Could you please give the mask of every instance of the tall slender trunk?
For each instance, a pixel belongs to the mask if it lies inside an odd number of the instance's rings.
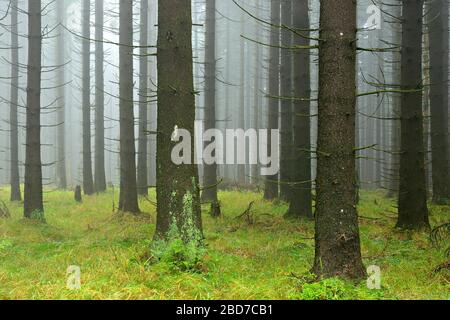
[[[138,154],[137,176],[138,194],[144,196],[148,195],[148,160],[147,162],[148,154],[148,98],[148,47],[147,49],[148,41],[148,15],[149,5],[148,0],[142,0],[140,4],[141,5],[140,12],[140,56],[139,61],[140,65],[139,84],[139,131]]]
[[[408,1],[404,0],[403,5],[402,21],[403,25],[401,67],[401,87],[403,91],[401,97],[401,143],[400,166],[400,177],[397,227],[407,229],[421,229],[429,227],[425,174],[424,149],[423,140],[422,85],[422,30],[423,0]]]
[[[91,80],[90,77],[90,6],[90,0],[84,0],[83,3],[82,42],[82,107],[83,153],[83,187],[85,195],[92,195],[94,192],[94,186],[92,170],[91,137],[91,114],[90,91]]]
[[[241,38],[240,41],[240,80],[239,105],[239,111],[237,121],[238,129],[245,129],[245,114],[246,104],[245,100],[246,78],[246,74],[245,70],[246,66],[246,43],[245,39]],[[236,181],[242,186],[246,181],[246,164],[237,164],[237,177]],[[245,31],[245,14],[241,11],[241,20],[240,24],[241,28],[241,36]],[[236,148],[235,155],[237,151]]]
[[[311,84],[310,81],[310,52],[307,50],[297,50],[294,54],[294,96],[298,99],[294,101],[294,145],[293,156],[295,160],[293,168],[293,178],[294,184],[292,190],[293,195],[291,199],[288,216],[300,216],[312,218],[312,185],[311,160],[310,109]],[[293,3],[294,28],[298,30],[310,30],[309,19],[308,0],[300,0]],[[294,44],[301,46],[309,46],[309,31],[301,31],[303,37],[295,36]]]
[[[171,138],[175,127],[189,131],[192,138],[194,133],[195,113],[195,102],[193,78],[192,29],[191,1],[165,0],[159,2],[158,13],[158,41],[157,48],[158,62],[158,103],[157,184],[157,221],[155,239],[171,240],[171,237],[179,237],[186,243],[201,245],[203,236],[202,231],[198,172],[196,164],[184,164],[178,165],[173,162],[171,156],[172,150],[178,142]],[[193,162],[194,156],[193,144],[191,144],[190,157]]]
[[[41,63],[42,45],[41,0],[28,0],[28,56],[27,79],[26,145],[25,174],[24,211],[25,218],[31,218],[40,217],[44,211],[43,201],[42,180],[41,145],[41,124],[40,119],[41,101]]]
[[[58,97],[57,114],[57,122],[58,124],[56,141],[57,139],[57,183],[59,188],[63,189],[67,189],[67,174],[66,170],[65,143],[65,110],[66,106],[65,87],[65,56],[66,44],[65,29],[61,26],[59,26],[59,35],[57,39],[56,52],[56,63],[59,67],[57,73],[57,93]],[[57,1],[57,22],[64,25],[66,18],[65,9],[66,11],[66,4],[62,1]]]
[[[104,18],[104,0],[95,0],[95,37],[96,41],[95,46],[95,79],[96,83],[95,88],[95,164],[94,183],[96,192],[102,192],[106,191],[105,154],[105,126],[104,121],[105,117],[104,112],[104,52],[103,38]]]
[[[120,59],[119,93],[120,107],[120,173],[121,177],[120,200],[119,209],[125,212],[136,213],[140,212],[138,202],[136,172],[136,152],[135,143],[133,99],[133,2],[128,0],[120,0],[120,28],[119,32],[120,52],[119,51]]]
[[[448,31],[449,25],[448,4],[448,0],[434,0],[429,3],[428,19],[429,37],[430,65],[430,79],[431,83],[430,90],[431,128],[432,173],[433,191],[433,202],[439,204],[445,204],[450,197],[448,167],[448,114],[447,110],[448,98]]]
[[[281,120],[280,135],[281,139],[280,152],[280,195],[283,200],[290,201],[292,196],[292,188],[291,184],[292,180],[293,154],[292,150],[293,144],[293,122],[292,118],[293,114],[292,93],[292,70],[293,56],[291,50],[287,49],[281,49],[281,110],[280,114]],[[281,0],[281,24],[291,28],[292,25],[292,0]],[[292,32],[284,27],[281,31],[281,45],[289,48],[292,44]]]
[[[10,178],[11,192],[10,197],[11,201],[21,201],[20,179],[19,168],[19,159],[18,114],[19,66],[19,51],[18,28],[18,0],[13,0],[11,3],[11,77],[10,100],[10,166]]]
[[[359,279],[365,275],[361,257],[358,218],[356,205],[355,157],[356,69],[356,2],[352,0],[329,0],[322,3],[320,10],[319,74],[319,114],[318,118],[319,124],[317,155],[318,160],[315,241],[315,258],[313,272],[319,276],[330,277],[336,276]]]
[[[400,142],[400,115],[401,95],[397,94],[393,94],[392,99],[392,111],[391,115],[393,119],[391,122],[391,142],[390,144],[391,160],[388,172],[389,184],[389,189],[387,195],[389,198],[398,197],[399,184]],[[399,87],[401,83],[401,57],[400,50],[395,50],[392,54],[392,65],[393,72],[392,81],[395,86]],[[401,22],[392,23],[392,42],[394,46],[401,46]],[[393,0],[392,6],[392,14],[396,19],[396,21],[401,19],[401,7],[396,0]]]
[[[215,35],[216,31],[216,21],[215,17],[216,13],[216,0],[210,0],[206,2],[206,17],[205,54],[205,126],[205,130],[216,129],[216,39]],[[217,164],[204,164],[204,190],[202,194],[202,200],[216,203],[218,202],[217,193]],[[210,141],[204,143],[207,145],[213,142]]]
[[[268,131],[279,129],[279,110],[280,102],[278,98],[280,90],[280,48],[279,50],[280,42],[280,31],[277,27],[272,27],[270,38],[270,43],[272,47],[270,49],[268,93],[269,97],[268,110]],[[278,174],[266,177],[264,197],[267,200],[273,200],[279,197],[279,185],[278,181],[279,177]],[[275,26],[280,25],[280,0],[271,0],[271,24]],[[268,140],[268,150],[269,154],[273,154],[272,150],[279,147],[278,145],[274,146],[271,143],[271,138],[269,135]]]

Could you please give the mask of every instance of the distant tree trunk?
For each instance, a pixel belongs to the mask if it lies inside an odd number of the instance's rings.
[[[148,15],[149,5],[148,0],[143,0],[139,3],[141,4],[140,19],[140,47],[139,90],[139,132],[138,155],[137,180],[138,190],[139,195],[148,195],[148,163],[147,159],[148,155],[148,131],[147,127],[148,115],[148,75]]]
[[[91,85],[90,73],[90,0],[83,0],[83,12],[82,33],[83,37],[82,42],[82,113],[83,121],[82,119],[83,133],[83,187],[85,195],[92,195],[94,192],[94,187],[92,169],[91,140],[91,115],[90,92],[90,83]]]
[[[205,126],[205,130],[214,129],[216,128],[216,50],[216,40],[215,36],[216,32],[216,21],[215,17],[216,13],[216,0],[206,1],[206,17],[205,54]],[[204,164],[204,190],[202,194],[202,200],[216,203],[218,202],[217,193],[217,164],[215,163],[210,165]],[[213,141],[205,142],[205,145],[209,145]]]
[[[269,95],[268,112],[268,127],[269,131],[279,129],[279,107],[280,103],[278,97],[280,93],[279,87],[280,83],[280,49],[278,48],[280,45],[280,31],[277,27],[272,27],[270,38],[270,43],[272,47],[270,49],[269,72],[268,95]],[[279,193],[278,174],[266,177],[264,197],[267,200],[273,200],[279,197]],[[271,24],[276,26],[280,25],[280,0],[271,0]],[[268,140],[268,151],[270,155],[273,149],[278,147],[278,145],[274,146],[271,143],[271,138],[269,135]]]
[[[95,82],[96,80],[95,90],[95,168],[94,183],[96,192],[105,192],[107,188],[106,184],[105,161],[105,136],[104,113],[104,50],[103,39],[104,17],[104,0],[95,0],[95,37],[96,41],[95,46]]]
[[[329,0],[322,3],[320,10],[319,75],[319,118],[318,147],[317,155],[318,161],[315,240],[315,258],[313,271],[317,276],[328,277],[338,276],[346,278],[359,279],[365,277],[365,271],[361,260],[358,218],[356,207],[355,152],[356,67],[356,2],[352,0]]]
[[[403,91],[401,101],[401,143],[400,166],[400,178],[397,227],[407,229],[421,229],[429,227],[425,173],[423,138],[422,88],[422,30],[423,0],[403,1],[403,26],[402,45],[401,86]]]
[[[42,46],[41,13],[41,0],[28,0],[28,56],[27,79],[26,145],[25,174],[24,213],[25,218],[33,218],[42,215],[44,211],[43,202],[42,179],[41,146],[41,131],[40,114],[41,104],[40,100],[41,96],[41,60]]]
[[[120,77],[119,81],[120,91],[120,154],[121,180],[121,202],[118,209],[125,212],[136,213],[140,212],[138,202],[136,172],[136,162],[135,158],[136,154],[134,125],[133,94],[133,2],[128,0],[120,0],[120,32],[119,39],[120,45]]]
[[[448,167],[448,116],[447,112],[448,96],[448,29],[449,25],[448,4],[448,0],[434,0],[429,3],[428,19],[429,35],[430,65],[430,82],[431,132],[432,170],[433,194],[433,202],[437,204],[445,204],[450,197]]]
[[[58,65],[57,78],[57,93],[58,97],[57,108],[57,125],[58,123],[57,132],[57,152],[58,156],[57,161],[57,184],[60,189],[67,189],[67,178],[65,152],[65,110],[66,106],[65,89],[65,57],[66,43],[65,30],[61,25],[58,29],[59,31],[59,35],[57,39],[56,52],[56,64]],[[66,11],[66,4],[62,1],[57,1],[57,22],[64,25],[66,18],[65,9]]]
[[[246,77],[245,69],[246,67],[246,43],[245,39],[241,38],[240,41],[240,59],[239,57],[240,64],[239,68],[240,76],[240,80],[239,105],[239,113],[237,119],[238,129],[245,129],[245,112],[246,106],[245,99]],[[236,180],[241,186],[245,184],[246,180],[246,164],[237,164],[237,178]],[[241,12],[241,20],[240,24],[241,28],[241,34],[245,33],[245,16],[244,12]],[[235,155],[237,152],[237,147],[235,150]]]
[[[391,155],[391,161],[388,173],[389,181],[389,188],[387,196],[390,198],[397,197],[399,188],[399,166],[400,160],[399,156],[400,148],[400,115],[401,95],[395,93],[392,98],[392,118],[394,119],[391,123],[391,145],[390,149]],[[393,84],[400,87],[401,81],[401,55],[398,49],[392,53],[393,75]],[[393,46],[400,46],[402,34],[401,29],[401,22],[398,22],[392,25],[393,31],[392,40]],[[399,20],[401,19],[401,6],[396,2],[392,6],[392,15]]]
[[[261,62],[261,47],[259,43],[254,44],[255,50],[255,54],[254,85],[253,120],[253,129],[257,130],[261,129],[261,117],[263,106],[261,102],[261,71],[262,67]],[[259,165],[254,163],[251,167],[251,174],[252,182],[259,190],[260,184]],[[261,38],[261,28],[259,25],[255,25],[255,40],[260,42]],[[261,12],[261,0],[256,0],[256,16],[260,18]],[[255,152],[258,154],[259,152],[259,148],[256,148]]]
[[[195,111],[195,101],[193,80],[192,29],[191,1],[165,0],[159,2],[158,13],[158,62],[158,108],[157,163],[157,220],[155,240],[168,240],[172,237],[179,237],[186,243],[201,245],[203,236],[201,218],[198,171],[196,164],[188,164],[176,165],[171,158],[172,150],[177,143],[171,139],[175,127],[189,131],[192,137],[194,133]],[[190,159],[194,159],[193,143],[190,151]]]
[[[11,3],[11,72],[10,105],[10,141],[11,163],[10,176],[11,192],[10,197],[11,201],[21,201],[20,179],[19,168],[19,152],[18,129],[18,101],[19,79],[19,57],[18,24],[18,0],[13,0]]]
[[[280,152],[280,195],[282,200],[290,201],[292,194],[292,188],[291,184],[292,180],[293,154],[293,122],[292,118],[293,114],[293,106],[291,98],[292,96],[292,65],[293,61],[292,56],[292,51],[288,49],[281,49],[281,112],[280,135],[281,139]],[[292,26],[292,0],[281,0],[281,24],[290,27]],[[281,31],[281,45],[287,47],[291,47],[293,34],[290,30],[283,28]]]
[[[312,195],[311,197],[312,182],[311,163],[310,108],[311,85],[310,80],[310,52],[307,50],[298,50],[294,52],[294,96],[298,99],[306,99],[304,100],[294,100],[294,144],[293,155],[295,160],[293,168],[293,178],[294,183],[288,216],[312,218]],[[308,0],[300,0],[293,3],[294,28],[298,30],[310,30],[309,19]],[[304,38],[309,37],[309,31],[302,31],[303,37],[295,36],[294,44],[301,46],[309,46],[309,40]]]

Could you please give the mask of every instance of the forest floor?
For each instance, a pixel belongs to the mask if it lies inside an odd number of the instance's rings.
[[[450,270],[434,271],[435,267],[446,261],[444,248],[435,248],[430,242],[428,233],[411,233],[394,230],[395,221],[394,202],[385,198],[380,191],[362,192],[359,210],[363,260],[366,266],[375,265],[381,267],[381,290],[369,290],[364,282],[355,284],[335,279],[312,282],[308,272],[314,258],[313,223],[309,221],[287,221],[282,217],[287,208],[285,204],[264,202],[260,194],[247,192],[220,192],[224,217],[217,219],[208,216],[208,207],[204,206],[204,229],[207,247],[201,270],[194,272],[178,271],[166,263],[148,264],[143,258],[150,245],[155,225],[155,208],[149,200],[141,199],[141,207],[146,214],[139,216],[113,214],[113,201],[118,199],[117,191],[91,197],[84,197],[82,204],[74,203],[72,192],[47,191],[45,195],[46,224],[26,221],[22,217],[22,203],[8,204],[12,217],[0,220],[0,299],[450,299]],[[72,265],[81,266],[81,290],[73,291],[66,288],[67,268]],[[449,220],[450,206],[431,206],[431,222],[433,227]],[[255,202],[250,216],[237,219],[253,200]],[[8,199],[8,189],[1,188],[0,199]],[[150,198],[154,200],[154,191]]]

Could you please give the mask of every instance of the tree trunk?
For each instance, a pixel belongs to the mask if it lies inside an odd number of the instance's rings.
[[[279,88],[280,82],[280,49],[278,48],[280,45],[280,31],[277,27],[272,27],[270,38],[270,43],[272,47],[270,49],[269,72],[268,95],[269,95],[268,112],[268,130],[275,130],[279,128],[279,108],[280,102],[278,98],[280,92]],[[266,177],[264,197],[267,200],[273,200],[279,197],[279,193],[278,174]],[[271,24],[275,26],[280,25],[280,0],[271,0]],[[270,135],[268,138],[268,150],[269,154],[272,154],[272,150],[279,147],[277,146],[272,146]]]
[[[207,130],[216,128],[216,47],[216,40],[215,36],[216,30],[216,21],[215,17],[216,13],[216,0],[210,0],[206,2],[206,17],[205,54],[205,124],[205,131]],[[202,194],[202,200],[216,203],[218,202],[217,193],[217,164],[204,164],[204,190]],[[206,146],[213,142],[211,141],[205,142]]]
[[[140,18],[140,47],[139,90],[139,132],[138,155],[137,178],[138,191],[139,195],[148,196],[148,163],[147,159],[148,155],[148,131],[147,127],[148,113],[148,73],[148,48],[146,47],[148,44],[148,15],[149,5],[148,0],[142,0],[140,3],[141,7]]]
[[[281,110],[280,135],[281,139],[280,152],[280,193],[281,199],[290,202],[292,195],[292,188],[291,184],[292,180],[293,156],[293,122],[292,118],[293,114],[292,93],[292,72],[293,58],[292,51],[288,49],[281,49]],[[292,25],[292,0],[281,0],[281,24],[291,28]],[[291,31],[284,28],[281,31],[281,45],[289,48],[292,44],[293,35]]]
[[[430,62],[430,97],[431,119],[431,139],[432,161],[433,202],[437,204],[445,204],[450,197],[448,169],[448,140],[447,136],[448,120],[447,110],[448,96],[448,29],[449,25],[448,20],[448,4],[447,0],[434,0],[429,3],[428,19]]]
[[[92,195],[94,192],[94,187],[92,171],[91,139],[91,115],[90,92],[90,39],[90,0],[83,0],[83,12],[82,33],[83,37],[82,44],[82,113],[83,121],[82,119],[83,133],[83,187],[85,195]]]
[[[119,209],[124,212],[137,213],[139,212],[136,175],[136,162],[135,158],[136,154],[134,125],[133,94],[133,5],[132,1],[124,0],[120,0],[120,32],[119,39],[120,45],[120,77],[119,81],[120,91],[120,149],[121,187],[120,191],[121,195],[121,201],[119,205]]]
[[[94,183],[96,192],[105,192],[107,188],[106,184],[105,161],[105,136],[104,113],[104,50],[103,39],[104,17],[104,0],[95,0],[95,37],[96,41],[95,48],[95,82],[96,80],[95,90],[95,168]]]
[[[320,10],[319,79],[319,124],[317,156],[318,160],[315,241],[315,259],[313,271],[317,276],[330,277],[337,276],[355,279],[363,278],[365,274],[361,257],[358,218],[356,207],[355,154],[355,146],[356,66],[356,2],[352,0],[330,0],[322,3]]]
[[[57,76],[57,93],[58,97],[57,112],[57,125],[58,123],[57,132],[57,150],[58,158],[56,159],[57,163],[57,184],[60,189],[67,189],[67,183],[66,161],[65,154],[65,110],[66,106],[65,89],[65,57],[66,43],[65,30],[61,25],[59,28],[59,37],[57,38],[56,53],[56,63],[58,67]],[[66,4],[62,1],[57,1],[57,21],[61,24],[65,24],[66,18]]]
[[[403,90],[401,100],[401,143],[400,166],[400,177],[397,227],[407,229],[421,229],[429,227],[425,173],[423,138],[422,88],[422,30],[423,0],[415,0],[413,1],[403,1],[403,23],[401,67],[401,86]]]
[[[40,114],[41,104],[40,100],[41,96],[41,60],[42,46],[41,13],[41,0],[28,0],[28,56],[27,79],[26,145],[25,174],[24,213],[25,218],[33,218],[42,216],[44,211],[43,202],[42,179],[41,146],[41,131]]]
[[[294,96],[298,99],[306,99],[304,100],[294,100],[294,147],[293,154],[295,161],[293,168],[293,178],[294,184],[292,188],[293,195],[291,199],[288,216],[312,218],[312,198],[311,194],[312,184],[311,162],[310,109],[311,84],[310,83],[310,52],[307,50],[296,50],[294,54]],[[293,3],[294,26],[297,30],[310,30],[309,19],[308,0],[300,0]],[[309,46],[309,40],[300,36],[295,36],[294,44],[301,46]],[[309,35],[309,31],[303,31],[302,35],[307,38]]]
[[[11,170],[10,175],[11,192],[10,197],[11,201],[21,201],[20,179],[19,168],[19,151],[18,128],[18,113],[19,67],[19,51],[18,28],[18,0],[13,0],[11,3],[11,72],[10,105],[10,150],[11,154],[10,156]]]
[[[171,139],[175,127],[189,131],[192,138],[194,133],[195,111],[195,101],[193,80],[192,29],[191,1],[166,0],[159,3],[158,28],[158,108],[157,163],[157,222],[155,240],[169,240],[173,237],[181,238],[185,243],[199,245],[203,242],[200,203],[198,171],[196,164],[188,164],[176,165],[171,158],[172,149],[177,143]],[[191,160],[195,159],[193,144],[190,152]]]

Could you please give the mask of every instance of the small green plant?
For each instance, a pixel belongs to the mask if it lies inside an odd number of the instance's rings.
[[[39,210],[36,210],[32,212],[30,216],[30,219],[43,223],[46,223],[45,216],[44,217],[44,212]]]
[[[150,261],[163,263],[168,266],[171,271],[194,272],[202,271],[203,268],[202,261],[206,253],[206,251],[203,246],[199,245],[199,242],[195,239],[191,241],[183,241],[178,230],[175,223],[173,223],[169,232],[168,240],[160,240],[154,241],[151,247],[151,257]]]

